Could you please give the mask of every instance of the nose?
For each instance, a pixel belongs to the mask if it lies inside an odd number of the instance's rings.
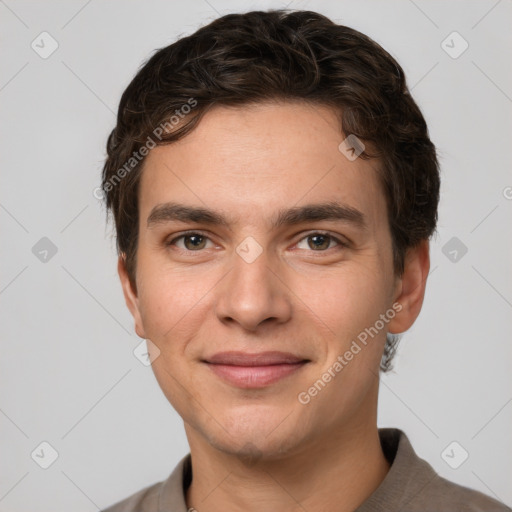
[[[237,254],[233,255],[232,269],[218,285],[215,309],[217,316],[222,323],[237,323],[244,329],[250,331],[257,331],[263,324],[267,325],[273,322],[277,324],[284,323],[290,319],[292,313],[291,292],[284,283],[284,279],[280,276],[278,270],[270,268],[268,259],[264,251],[256,260],[249,263]]]

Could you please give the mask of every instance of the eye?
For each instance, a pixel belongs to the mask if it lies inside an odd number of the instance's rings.
[[[302,238],[297,244],[297,248],[305,250],[311,249],[315,252],[325,252],[331,248],[340,247],[347,247],[348,244],[328,233],[318,232],[314,232]],[[179,250],[194,252],[200,252],[201,250],[211,248],[215,246],[213,242],[205,235],[199,232],[187,232],[165,243],[168,246],[176,246]]]
[[[334,247],[330,245],[334,242],[334,246],[347,247],[347,244],[343,242],[339,239],[327,233],[317,232],[316,233],[312,233],[301,239],[297,245],[298,249],[305,249],[309,248],[317,252],[324,252],[329,249]],[[299,247],[305,240],[308,247]]]
[[[209,241],[212,247],[213,244],[209,238],[202,234],[197,232],[190,232],[179,236],[168,242],[167,242],[166,246],[175,245],[180,249],[188,251],[199,251],[203,249],[207,248],[207,241]]]

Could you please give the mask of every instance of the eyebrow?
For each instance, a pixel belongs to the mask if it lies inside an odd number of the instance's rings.
[[[271,219],[271,228],[275,229],[284,226],[291,226],[305,223],[325,220],[330,221],[343,221],[354,225],[359,228],[363,229],[367,227],[366,219],[363,213],[355,208],[332,201],[325,203],[312,204],[281,210]],[[175,221],[230,227],[230,221],[221,213],[205,208],[170,202],[154,206],[147,219],[147,227],[150,228],[155,225],[168,222]]]

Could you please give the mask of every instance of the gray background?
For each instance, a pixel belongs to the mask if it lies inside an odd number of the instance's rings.
[[[137,69],[150,53],[222,14],[244,10],[285,7],[316,10],[370,35],[402,63],[412,91],[424,113],[440,155],[443,177],[439,232],[431,247],[432,267],[423,312],[414,327],[403,338],[394,371],[382,378],[378,425],[401,427],[409,435],[418,454],[428,460],[442,476],[487,493],[512,506],[512,416],[511,235],[512,183],[510,150],[512,94],[510,58],[512,1],[311,1],[235,3],[221,0],[169,1],[32,1],[0,0],[0,78],[1,157],[0,225],[2,229],[0,291],[1,316],[0,417],[1,438],[0,511],[95,511],[167,476],[188,449],[182,423],[161,392],[151,371],[132,354],[141,341],[135,334],[116,275],[116,258],[111,231],[105,227],[103,208],[92,192],[98,186],[107,135],[113,127],[119,97]],[[51,41],[39,35],[46,30],[60,47],[45,60],[30,47],[33,41],[48,52]],[[453,440],[460,444],[449,452],[452,465],[466,449],[470,457],[455,470],[440,455]],[[37,465],[52,455],[40,442],[47,441],[59,454],[48,470]],[[470,47],[456,59],[452,56],[464,47],[459,36],[446,37],[456,30]],[[48,250],[46,237],[58,248],[55,254]]]

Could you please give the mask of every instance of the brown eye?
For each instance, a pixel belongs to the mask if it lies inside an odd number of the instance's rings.
[[[188,235],[184,236],[184,243],[185,247],[189,250],[195,250],[204,248],[206,242],[206,238],[201,235]]]
[[[330,243],[331,239],[329,236],[325,235],[314,235],[308,237],[308,244],[310,248],[316,250],[316,249],[320,249],[320,250],[329,248]]]
[[[197,252],[207,247],[207,245],[209,238],[199,233],[192,233],[188,234],[182,235],[174,239],[166,245],[175,245],[182,250],[193,251]]]
[[[305,240],[307,240],[307,247],[313,251],[322,252],[332,247],[343,245],[339,240],[332,236],[328,234],[320,233],[313,233],[303,238],[298,244],[298,248],[302,249],[305,247],[300,247],[300,244]],[[334,246],[330,245],[334,242]]]

